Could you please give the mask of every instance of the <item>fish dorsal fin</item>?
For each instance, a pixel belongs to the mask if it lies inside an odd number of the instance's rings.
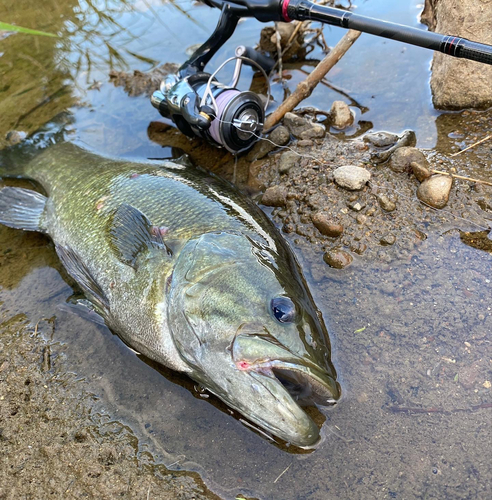
[[[94,305],[99,313],[103,315],[109,311],[109,302],[105,294],[92,275],[92,274],[80,257],[71,247],[55,244],[56,251],[63,265],[72,278],[80,285],[85,294]]]
[[[12,228],[21,229],[29,231],[37,231],[44,232],[41,222],[42,216],[46,207],[47,198],[41,194],[29,189],[14,187],[4,187],[0,192],[0,223]]]
[[[170,254],[171,252],[162,239],[162,234],[168,228],[161,228],[154,226],[144,214],[129,204],[123,204],[118,207],[111,220],[109,230],[109,237],[112,249],[119,260],[124,263],[136,269],[139,255],[152,249],[156,249]]]

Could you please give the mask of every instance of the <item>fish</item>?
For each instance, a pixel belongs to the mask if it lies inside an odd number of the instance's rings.
[[[305,404],[331,406],[340,398],[341,391],[332,361],[328,331],[290,247],[264,212],[250,199],[225,181],[183,161],[136,161],[100,156],[68,141],[46,148],[23,166],[21,176],[36,181],[39,190],[8,186],[0,189],[0,223],[12,228],[44,233],[51,238],[63,266],[84,293],[89,305],[130,348],[164,366],[185,374],[262,430],[294,446],[311,447],[319,441],[320,430],[303,408]],[[8,168],[0,166],[0,176],[9,176]]]

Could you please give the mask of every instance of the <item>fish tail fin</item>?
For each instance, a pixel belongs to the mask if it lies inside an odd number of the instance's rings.
[[[46,204],[47,198],[41,194],[35,191],[27,189],[14,187],[5,187],[0,190],[0,223],[12,228],[34,231],[44,232],[42,224],[42,219]]]

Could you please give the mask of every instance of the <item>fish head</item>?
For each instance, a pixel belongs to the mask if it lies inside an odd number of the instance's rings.
[[[341,394],[331,362],[329,341],[326,329],[291,255],[281,242],[262,243],[242,234],[220,233],[208,233],[187,243],[181,252],[175,265],[168,295],[168,320],[172,330],[175,344],[181,356],[190,369],[190,376],[248,419],[269,432],[294,445],[304,447],[313,445],[319,439],[319,429],[300,406],[303,400],[325,405],[334,404]]]

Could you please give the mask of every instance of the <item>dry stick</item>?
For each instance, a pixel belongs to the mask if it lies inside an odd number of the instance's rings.
[[[283,82],[283,77],[282,75],[283,71],[283,67],[281,43],[281,39],[280,34],[278,28],[278,23],[275,23],[276,45],[278,54],[278,58],[277,60],[279,68],[279,73],[280,81]]]
[[[458,152],[450,155],[452,157],[456,156],[478,145],[492,138],[492,134],[491,134],[477,142]]]
[[[264,130],[267,130],[280,121],[286,113],[291,111],[302,101],[311,95],[312,91],[334,65],[340,60],[361,34],[361,32],[354,30],[349,30],[337,44],[329,54],[323,59],[303,82],[299,83],[295,91],[269,116],[265,122]]]
[[[442,171],[435,170],[431,170],[432,173],[443,175],[451,176],[451,177],[469,181],[472,182],[484,184],[491,186],[492,186],[492,182],[490,182],[478,179],[463,176]]]

